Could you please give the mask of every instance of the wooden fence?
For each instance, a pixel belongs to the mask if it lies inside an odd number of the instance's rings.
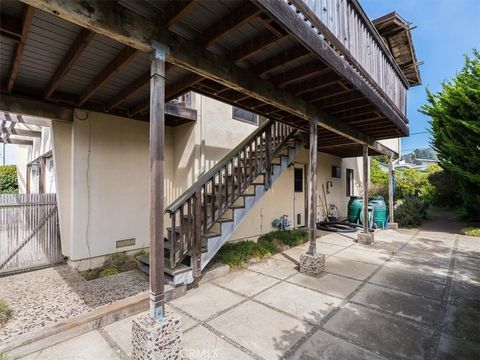
[[[63,261],[60,239],[56,198],[56,194],[1,194],[0,199],[0,276],[12,273],[55,264]]]

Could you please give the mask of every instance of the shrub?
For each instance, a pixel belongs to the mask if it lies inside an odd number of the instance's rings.
[[[463,229],[462,228],[461,233],[464,235],[471,236],[480,237],[480,227],[468,227]]]
[[[10,317],[11,317],[12,311],[9,305],[6,301],[0,299],[0,325],[2,325],[6,322],[7,322]]]
[[[382,170],[381,168],[378,160],[374,158],[372,161],[372,163],[370,171],[370,178],[372,183],[375,184],[382,185],[388,187],[388,173],[383,171]]]
[[[104,277],[118,274],[118,270],[117,269],[113,267],[110,267],[105,269],[100,272],[99,277]]]
[[[16,166],[12,165],[7,166],[0,166],[0,194],[18,193],[18,181],[17,177]]]
[[[216,256],[219,261],[228,265],[232,267],[240,267],[245,265],[250,259],[254,258],[259,259],[267,257],[272,255],[274,248],[267,245],[266,244],[256,243],[252,241],[243,241],[235,243],[228,243],[223,246],[219,251]]]
[[[258,242],[273,242],[276,240],[288,246],[297,246],[308,241],[308,232],[302,229],[292,229],[294,230],[278,231],[273,231],[263,235],[259,237]]]
[[[395,221],[398,222],[399,226],[405,227],[409,227],[421,225],[422,221],[427,218],[427,214],[428,204],[427,202],[417,197],[406,197],[401,204],[399,204],[395,210]]]
[[[125,266],[128,262],[128,256],[124,253],[114,253],[116,254],[112,254],[112,266],[116,268],[121,268]]]

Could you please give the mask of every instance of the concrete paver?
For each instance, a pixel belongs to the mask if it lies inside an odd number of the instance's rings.
[[[184,359],[189,359],[193,360],[198,359],[228,359],[243,360],[252,359],[252,357],[246,354],[214,333],[202,326],[198,326],[184,334],[183,342],[183,351]]]
[[[90,359],[115,360],[121,359],[113,349],[112,349],[103,337],[97,332],[97,331],[93,331],[47,348],[41,351],[29,355],[23,358],[26,360],[41,360],[64,359]]]
[[[370,247],[353,243],[356,234],[328,234],[317,240],[318,251],[330,254],[326,260],[326,273],[315,278],[298,272],[298,255],[307,248],[305,244],[266,261],[250,265],[247,269],[230,273],[189,291],[186,295],[167,304],[167,311],[178,311],[182,316],[184,339],[184,359],[245,359],[254,358],[277,359],[283,355],[288,359],[377,359],[477,359],[480,347],[480,240],[431,230],[428,231],[406,230],[376,231],[376,243]],[[77,359],[124,359],[131,354],[131,317],[30,355],[27,359],[73,358]]]
[[[384,267],[370,279],[370,282],[392,288],[431,298],[437,300],[441,300],[445,286],[445,285],[435,282],[431,282],[428,276],[417,273]]]
[[[442,319],[442,304],[436,301],[390,289],[372,284],[366,284],[352,299],[352,301],[367,306],[404,317],[411,320],[427,323],[434,326],[440,323]]]
[[[469,308],[460,307],[452,305],[448,305],[447,308],[443,330],[455,336],[466,340],[475,341],[480,343],[480,312],[474,310]],[[479,346],[479,354],[480,352],[480,344]]]
[[[308,331],[311,327],[303,322],[275,311],[265,306],[252,301],[247,301],[209,322],[210,325],[227,336],[266,359],[277,359],[294,343]]]
[[[212,284],[207,283],[200,287],[189,291],[187,296],[181,297],[172,301],[171,304],[198,319],[205,320],[215,314],[243,300],[244,298],[229,291],[221,288]]]
[[[478,359],[479,351],[479,343],[474,343],[470,342],[457,338],[452,337],[442,333],[439,344],[436,360],[473,360]]]
[[[279,256],[268,260],[264,262],[254,264],[248,267],[250,270],[281,279],[284,279],[298,272],[296,268],[298,265],[294,263],[290,260],[283,256]]]
[[[318,323],[321,319],[342,302],[340,299],[313,291],[290,283],[282,282],[255,297],[255,299],[265,304],[267,304],[280,310],[314,323]]]
[[[293,355],[291,360],[305,360],[309,359],[328,360],[337,360],[341,359],[356,360],[382,360],[383,358],[373,353],[339,338],[331,335],[321,330],[317,330]]]
[[[335,256],[331,256],[325,261],[326,270],[327,272],[335,274],[353,278],[359,280],[364,280],[369,276],[376,270],[378,266],[376,265],[355,261],[346,258]]]
[[[247,270],[233,272],[227,275],[217,279],[212,283],[220,285],[236,292],[246,296],[251,296],[273,285],[279,281],[279,280],[266,275],[260,274],[259,273]]]
[[[288,279],[289,282],[328,294],[342,298],[346,297],[355,290],[355,288],[362,282],[337,275],[331,274],[324,274],[318,277],[309,276],[305,274],[300,273]]]
[[[402,321],[381,315],[364,307],[356,305],[348,304],[330,319],[325,325],[326,329],[336,333],[377,352],[399,356],[408,359],[412,359],[424,360],[433,343],[433,331],[424,330]]]

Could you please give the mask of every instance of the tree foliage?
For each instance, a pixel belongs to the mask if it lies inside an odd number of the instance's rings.
[[[13,193],[18,193],[18,182],[17,177],[16,166],[12,165],[6,166],[0,166],[0,194]]]
[[[442,82],[442,90],[436,94],[427,90],[427,97],[428,103],[422,106],[421,112],[431,117],[431,131],[433,139],[432,144],[437,153],[441,167],[455,178],[462,204],[469,217],[476,219],[480,218],[480,53],[474,49],[472,58],[466,56],[465,65],[452,81]]]

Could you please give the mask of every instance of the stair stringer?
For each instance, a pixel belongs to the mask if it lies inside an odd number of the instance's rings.
[[[229,239],[234,232],[242,222],[251,209],[262,199],[264,194],[268,191],[264,184],[255,184],[255,196],[250,196],[244,197],[244,208],[233,208],[233,221],[229,222],[221,223],[221,235],[207,239],[207,252],[201,254],[201,270],[209,263],[218,251]],[[288,156],[280,156],[281,161],[280,164],[272,164],[273,172],[271,179],[273,184],[280,176],[287,167],[293,162],[296,155],[302,147],[301,141],[295,141],[295,149],[289,148]]]

